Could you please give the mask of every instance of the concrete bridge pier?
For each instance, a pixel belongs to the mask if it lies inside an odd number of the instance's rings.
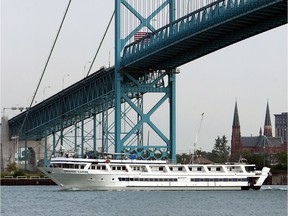
[[[0,149],[0,155],[1,171],[4,171],[7,167],[7,165],[16,162],[16,163],[20,169],[24,169],[26,170],[33,171],[37,170],[37,162],[43,159],[44,151],[44,141],[19,140],[18,137],[9,137],[9,131],[8,118],[5,116],[1,116],[1,131],[0,138],[1,142]]]

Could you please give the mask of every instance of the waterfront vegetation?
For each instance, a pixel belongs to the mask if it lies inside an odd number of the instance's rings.
[[[14,163],[16,162],[8,164],[5,171],[1,172],[1,178],[4,178],[6,176],[13,176],[15,178],[19,176],[24,176],[31,177],[35,176],[44,177],[44,176],[45,175],[38,171],[35,171],[33,172],[20,169],[19,168],[17,164],[18,163]]]

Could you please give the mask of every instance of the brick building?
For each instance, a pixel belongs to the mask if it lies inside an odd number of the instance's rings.
[[[287,147],[287,123],[286,126],[286,131],[285,129],[286,134],[280,131],[284,130],[284,126],[275,126],[276,135],[274,138],[272,132],[272,127],[270,115],[269,104],[267,103],[265,119],[264,124],[264,133],[262,133],[261,127],[258,136],[241,136],[240,124],[238,111],[237,102],[235,104],[233,123],[232,127],[231,150],[231,155],[233,156],[244,151],[248,151],[252,152],[256,154],[272,154],[281,152],[286,151]],[[281,117],[275,115],[276,120],[275,122],[280,124],[280,122],[284,124],[284,120],[278,120],[276,119]],[[286,124],[287,122],[287,112],[286,114]],[[286,137],[286,143],[285,145],[284,139]],[[281,132],[284,135],[280,136]]]

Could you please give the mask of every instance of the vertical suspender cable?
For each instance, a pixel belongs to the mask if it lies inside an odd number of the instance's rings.
[[[47,68],[49,62],[53,52],[55,46],[59,35],[63,25],[65,19],[70,6],[72,0],[69,0],[68,4],[63,17],[60,27],[58,31],[55,39],[53,43],[53,45],[51,49],[47,60],[43,70],[39,81],[34,94],[32,100],[28,109],[25,116],[21,126],[19,132],[18,131],[19,137],[21,135],[23,127],[28,116],[28,114],[32,105],[34,101],[39,88],[42,80]]]

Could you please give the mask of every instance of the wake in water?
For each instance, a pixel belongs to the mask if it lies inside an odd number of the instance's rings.
[[[288,186],[286,185],[264,185],[261,187],[261,191],[270,190],[281,190],[286,191],[288,190]]]

